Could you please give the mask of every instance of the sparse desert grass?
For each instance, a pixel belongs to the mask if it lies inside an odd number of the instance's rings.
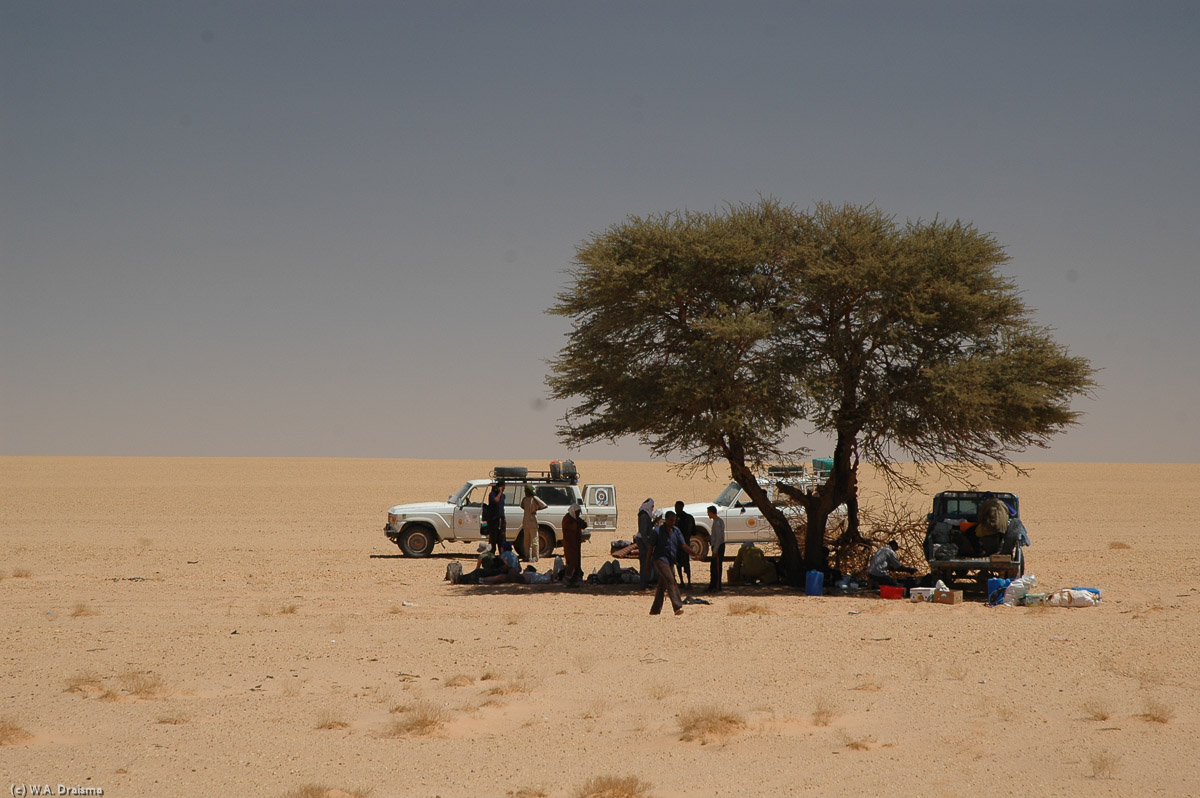
[[[860,683],[852,688],[851,689],[855,691],[870,692],[879,692],[882,688],[880,684],[872,680],[868,680]]]
[[[831,700],[824,696],[817,697],[812,714],[812,720],[815,725],[824,727],[829,725],[838,713],[837,707]]]
[[[1107,704],[1100,700],[1089,700],[1083,704],[1083,710],[1085,718],[1092,721],[1099,722],[1107,721],[1112,715],[1111,711]]]
[[[498,680],[503,678],[502,674],[494,671],[489,670],[482,674],[479,681],[489,681]]]
[[[0,746],[13,745],[18,744],[32,737],[32,735],[18,724],[14,718],[7,717],[0,717]]]
[[[103,692],[103,683],[101,677],[97,674],[91,671],[85,671],[67,680],[64,692],[81,694],[86,695]]]
[[[507,626],[516,626],[524,619],[525,615],[524,613],[512,612],[507,614],[505,622]]]
[[[18,567],[12,570],[12,574],[13,578],[31,578],[32,574],[28,568]]]
[[[445,681],[445,686],[450,687],[462,687],[474,685],[475,681],[472,677],[465,674],[456,674]]]
[[[392,604],[388,610],[389,614],[397,615],[403,613],[406,609],[401,605]]]
[[[505,795],[509,798],[548,798],[549,794],[544,787],[537,786],[535,787],[525,787],[514,790],[507,791]]]
[[[592,698],[586,705],[580,716],[585,719],[595,719],[601,717],[604,713],[608,705],[607,699],[602,698]]]
[[[84,602],[76,603],[71,613],[71,617],[87,617],[99,615],[99,613]]]
[[[349,725],[336,710],[326,708],[320,711],[317,717],[316,728],[320,730],[339,730],[349,728]]]
[[[181,712],[173,712],[158,716],[157,723],[164,725],[180,725],[186,723],[189,719],[187,715]]]
[[[448,713],[444,708],[430,702],[418,702],[403,710],[403,716],[392,721],[387,728],[386,735],[390,737],[413,736],[428,736],[438,731],[448,721]]]
[[[758,615],[770,615],[774,614],[772,610],[764,604],[758,602],[740,601],[734,601],[729,604],[728,609],[728,614],[735,616]]]
[[[573,794],[573,798],[652,798],[651,785],[636,776],[620,777],[609,775],[591,777],[580,786]]]
[[[678,690],[674,683],[666,681],[656,681],[649,686],[648,691],[651,698],[660,701],[672,695]]]
[[[148,548],[153,545],[153,540],[148,537],[139,537],[137,542],[139,546],[143,549]]]
[[[1147,698],[1144,705],[1144,711],[1141,717],[1148,721],[1165,724],[1171,721],[1175,717],[1175,712],[1173,708],[1167,704],[1157,699],[1151,698]]]
[[[1114,541],[1109,543],[1109,548],[1116,550],[1127,550],[1133,547],[1129,544],[1118,541]]]
[[[870,750],[871,745],[875,743],[875,738],[869,735],[861,737],[854,737],[844,730],[840,730],[839,735],[845,747],[851,750],[862,751]]]
[[[501,684],[489,688],[486,692],[487,695],[498,696],[510,695],[519,693],[523,694],[532,692],[534,686],[532,677],[523,672]]]
[[[679,720],[681,741],[699,740],[703,746],[714,740],[722,740],[739,732],[747,726],[743,716],[734,712],[713,707],[703,707],[687,710],[681,714]]]
[[[335,798],[344,798],[344,796],[352,796],[352,798],[367,798],[373,790],[369,788],[331,788],[324,785],[311,783],[302,785],[282,795],[281,798]]]
[[[1120,761],[1120,756],[1104,751],[1092,752],[1089,758],[1089,763],[1091,767],[1091,774],[1093,778],[1104,779],[1111,778],[1116,771]]]
[[[154,698],[159,696],[166,688],[161,677],[153,672],[145,671],[131,671],[122,674],[119,678],[122,688],[129,694],[139,698]]]
[[[280,607],[279,614],[288,615],[297,613],[299,605],[294,603],[286,604]]]

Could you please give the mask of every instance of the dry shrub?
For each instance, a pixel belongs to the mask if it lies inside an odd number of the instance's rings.
[[[103,692],[103,689],[101,677],[92,671],[85,671],[67,680],[64,692],[89,695],[95,693]]]
[[[24,729],[11,717],[2,717],[0,720],[0,746],[13,745],[18,744],[33,737],[30,733]]]
[[[1116,550],[1127,550],[1132,548],[1131,545],[1126,543],[1117,541],[1109,542],[1109,548]]]
[[[1119,764],[1120,756],[1101,751],[1092,753],[1089,757],[1089,761],[1092,770],[1091,774],[1093,778],[1104,779],[1111,778],[1115,772]]]
[[[728,614],[736,616],[755,615],[770,615],[774,614],[772,610],[764,604],[756,602],[740,601],[730,602],[728,609]]]
[[[487,695],[498,696],[529,693],[533,690],[533,680],[526,674],[522,673],[502,684],[489,688],[486,692]]]
[[[279,614],[289,615],[290,614],[296,614],[298,610],[298,604],[284,604],[279,610]]]
[[[349,724],[343,720],[340,714],[334,710],[330,709],[325,709],[318,713],[317,719],[316,728],[320,730],[339,730],[349,728]]]
[[[497,672],[488,670],[480,677],[480,681],[488,681],[497,680],[503,678],[502,675]]]
[[[844,730],[840,730],[839,735],[845,747],[851,750],[862,751],[870,750],[870,746],[876,742],[874,737],[869,735],[858,738],[854,737]]]
[[[471,677],[464,674],[458,674],[449,678],[444,684],[448,687],[463,687],[473,685],[476,681]]]
[[[167,714],[158,717],[157,723],[164,725],[180,725],[186,723],[189,719],[187,715],[181,712],[175,712]]]
[[[826,541],[831,553],[831,564],[846,574],[866,574],[871,555],[893,538],[900,544],[898,555],[906,564],[918,565],[924,562],[924,539],[927,527],[926,510],[915,509],[908,503],[909,497],[892,492],[866,494],[860,498],[858,537],[852,537],[842,526],[830,523],[826,535]]]
[[[26,568],[19,567],[13,569],[12,574],[13,578],[31,578],[32,574],[30,570]]]
[[[740,714],[712,707],[703,707],[685,711],[679,718],[681,740],[686,741],[699,740],[702,746],[714,740],[722,740],[746,728],[746,721]]]
[[[442,707],[429,702],[419,702],[401,711],[404,716],[391,722],[385,735],[391,737],[410,736],[428,736],[439,730],[448,721],[448,712]]]
[[[1142,716],[1145,720],[1163,724],[1167,723],[1174,718],[1175,712],[1173,708],[1161,701],[1153,698],[1148,698],[1145,702],[1145,708]]]
[[[367,798],[373,791],[369,788],[356,788],[352,789],[342,788],[331,788],[323,785],[310,783],[301,786],[284,794],[280,798]]]
[[[634,776],[619,777],[608,775],[591,777],[573,793],[573,798],[652,798],[651,785],[639,778]]]
[[[515,790],[506,791],[507,798],[548,798],[549,794],[544,787],[525,787]]]
[[[76,603],[71,613],[71,617],[88,617],[100,615],[99,613],[84,602]]]
[[[824,727],[829,725],[838,713],[836,705],[828,698],[821,696],[816,701],[812,715],[813,722],[815,725]]]
[[[1108,706],[1104,702],[1097,700],[1091,700],[1083,704],[1083,709],[1086,719],[1097,722],[1107,721],[1111,716],[1111,712]]]
[[[129,694],[139,698],[154,698],[162,694],[165,688],[162,678],[153,672],[145,671],[130,671],[120,676],[119,680],[124,690]]]

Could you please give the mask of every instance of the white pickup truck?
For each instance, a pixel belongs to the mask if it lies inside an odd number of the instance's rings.
[[[687,504],[684,509],[696,518],[696,528],[689,542],[692,549],[703,559],[709,554],[709,537],[711,530],[711,521],[707,514],[707,506],[715,506],[719,517],[725,520],[727,555],[742,543],[773,543],[778,541],[774,530],[752,498],[745,492],[737,482],[732,482],[711,502]],[[774,482],[781,477],[770,475],[758,480],[772,501],[779,500],[782,511],[794,521],[804,516],[804,509],[780,496]],[[841,506],[831,515],[827,525],[828,530],[845,524],[845,507]],[[802,487],[815,484],[811,476],[784,478],[788,482]]]
[[[384,533],[406,556],[419,557],[429,556],[436,542],[481,540],[481,514],[491,486],[499,479],[505,479],[506,537],[517,546],[521,556],[526,556],[525,543],[521,535],[523,514],[520,504],[527,483],[549,507],[538,512],[539,555],[546,556],[561,542],[561,519],[572,503],[578,502],[588,526],[583,532],[583,539],[589,541],[591,530],[616,531],[617,507],[614,485],[608,484],[591,484],[579,487],[577,477],[555,478],[548,472],[526,472],[524,477],[516,476],[525,470],[508,467],[489,478],[468,480],[444,502],[429,502],[397,505],[390,508]]]

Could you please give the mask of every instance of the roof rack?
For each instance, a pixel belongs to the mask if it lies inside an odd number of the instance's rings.
[[[525,476],[509,475],[499,475],[493,470],[489,477],[494,481],[503,480],[508,484],[522,484],[526,483],[535,484],[549,483],[572,484],[578,484],[578,474],[570,477],[560,476],[554,476],[548,471],[527,471]]]

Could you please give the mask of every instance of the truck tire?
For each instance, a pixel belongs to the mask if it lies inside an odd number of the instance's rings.
[[[709,539],[703,535],[697,534],[693,534],[689,541],[689,545],[693,552],[694,558],[698,560],[705,560],[709,554]]]
[[[555,536],[552,528],[545,526],[539,526],[538,530],[539,542],[539,557],[548,557],[553,556],[553,552],[555,545]]]
[[[435,541],[435,534],[431,528],[423,525],[411,524],[403,529],[397,541],[398,546],[405,555],[417,558],[427,557],[432,551]]]

